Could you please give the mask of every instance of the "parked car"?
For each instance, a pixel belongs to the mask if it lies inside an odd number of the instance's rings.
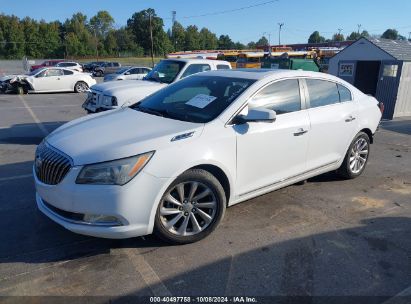
[[[329,171],[337,170],[345,178],[352,179],[361,175],[366,167],[373,138],[381,117],[377,100],[364,94],[348,83],[336,77],[316,72],[280,70],[222,70],[202,73],[185,78],[149,96],[133,106],[81,118],[65,124],[46,138],[37,148],[34,169],[37,205],[42,212],[59,224],[76,233],[107,238],[126,238],[155,233],[166,241],[181,244],[198,241],[212,232],[222,220],[226,207],[236,204]]]
[[[79,72],[83,72],[83,68],[82,67],[79,63],[75,62],[61,62],[57,64],[56,63],[56,67],[61,67],[66,69],[73,70]]]
[[[125,67],[118,70],[114,73],[112,74],[108,74],[104,76],[104,82],[118,80],[140,80],[144,78],[151,70],[151,68],[145,67]]]
[[[92,78],[89,74],[81,73],[75,71],[57,67],[50,68],[42,68],[25,75],[18,75],[9,80],[8,88],[13,92],[15,92],[19,94],[32,92],[36,93],[49,92],[68,92],[73,91],[78,93],[87,91],[92,85],[96,84],[96,80]]]
[[[106,62],[98,61],[96,62],[91,62],[83,64],[83,71],[86,72],[94,72],[94,69],[98,66],[100,66],[104,64]]]
[[[106,74],[108,74],[115,73],[121,66],[121,64],[117,62],[106,62],[101,65],[95,67],[93,73],[94,76],[98,77],[102,77]]]
[[[30,71],[32,71],[45,67],[51,67],[56,65],[61,62],[64,62],[64,60],[48,60],[46,61],[45,61],[39,65],[32,65],[30,69]]]
[[[163,60],[159,63],[141,80],[134,81],[108,82],[96,85],[92,87],[84,104],[83,107],[88,113],[93,113],[118,108],[128,103],[134,103],[162,88],[181,79],[197,73],[211,70],[226,69],[231,69],[230,63],[226,61],[211,60],[203,59],[169,59]]]

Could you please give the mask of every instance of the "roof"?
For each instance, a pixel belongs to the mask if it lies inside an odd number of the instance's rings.
[[[218,70],[203,72],[195,75],[202,76],[210,76],[227,77],[248,79],[259,80],[268,77],[282,78],[293,77],[308,77],[333,78],[334,80],[334,77],[327,74],[315,72],[303,71],[288,70],[258,69],[234,69],[230,70],[228,69],[226,70]]]
[[[409,41],[395,40],[384,39],[380,38],[381,39],[369,39],[370,42],[389,54],[395,58],[395,59],[403,61],[411,61],[411,42]]]
[[[184,62],[197,63],[208,63],[213,62],[219,64],[225,64],[229,65],[230,63],[226,61],[216,60],[212,59],[208,59],[190,58],[168,58],[163,60]]]

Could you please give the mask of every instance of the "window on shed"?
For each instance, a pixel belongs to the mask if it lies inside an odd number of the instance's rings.
[[[344,86],[339,84],[337,84],[340,97],[340,102],[345,102],[352,101],[352,98],[351,91]]]
[[[206,64],[191,64],[191,65],[187,67],[181,78],[184,78],[191,75],[202,72],[211,70],[211,69],[210,65]]]
[[[301,110],[301,101],[299,83],[295,78],[291,80],[287,80],[276,82],[268,86],[263,89],[255,96],[252,99],[249,103],[249,107],[252,108],[262,107],[273,110],[278,114],[283,114],[287,113],[294,112]]]
[[[340,102],[340,97],[336,82],[335,83],[323,80],[306,79],[307,86],[309,94],[310,100],[310,107],[315,108],[329,105],[336,104]]]

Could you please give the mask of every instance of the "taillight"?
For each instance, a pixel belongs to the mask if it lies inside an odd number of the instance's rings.
[[[382,115],[384,111],[384,109],[385,107],[383,102],[379,102],[378,105],[378,106],[381,112]]]

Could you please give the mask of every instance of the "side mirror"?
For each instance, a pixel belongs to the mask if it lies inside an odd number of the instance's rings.
[[[247,115],[238,115],[238,116],[234,118],[233,123],[236,124],[243,124],[251,122],[258,122],[273,123],[276,119],[276,112],[272,110],[263,108],[255,108],[249,110]]]

